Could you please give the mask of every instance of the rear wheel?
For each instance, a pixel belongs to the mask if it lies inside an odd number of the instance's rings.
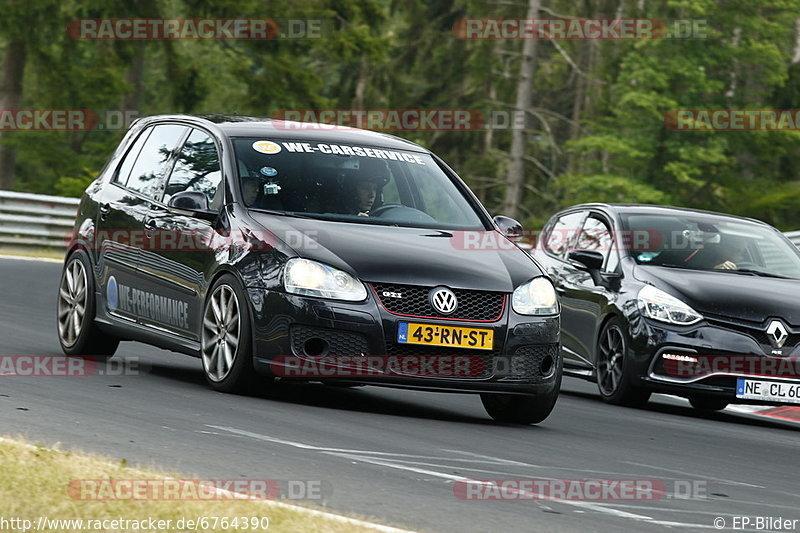
[[[256,376],[253,360],[250,317],[246,305],[246,297],[238,282],[232,275],[225,274],[211,288],[204,308],[201,339],[201,358],[207,383],[216,391],[240,393],[249,391],[256,382]]]
[[[599,337],[597,355],[597,384],[602,399],[608,403],[617,405],[636,406],[642,406],[646,404],[652,392],[643,389],[634,387],[631,383],[631,363],[628,353],[628,339],[619,319],[613,318],[604,327]]]
[[[729,403],[726,399],[713,396],[699,395],[693,395],[688,398],[692,407],[700,411],[711,412],[723,410],[727,407]]]
[[[100,330],[95,323],[95,286],[89,259],[83,251],[77,250],[66,259],[61,278],[57,303],[57,321],[59,341],[63,352],[68,355],[83,355],[92,356],[98,359],[112,358],[121,340]]]

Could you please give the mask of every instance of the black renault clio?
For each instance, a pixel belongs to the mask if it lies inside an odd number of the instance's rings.
[[[700,410],[719,410],[731,403],[771,404],[800,403],[800,252],[785,236],[769,225],[753,219],[687,209],[642,205],[612,204],[585,204],[571,207],[553,216],[546,226],[533,255],[552,277],[562,306],[562,343],[565,373],[596,381],[602,399],[611,403],[632,405],[645,403],[653,391],[685,396]]]
[[[208,384],[216,390],[233,392],[257,386],[267,387],[277,379],[299,379],[349,385],[372,384],[416,389],[479,393],[490,416],[503,422],[536,423],[546,419],[555,404],[560,387],[559,307],[553,286],[536,263],[509,241],[521,227],[506,217],[491,218],[463,182],[441,159],[422,147],[394,136],[354,129],[240,117],[154,116],[135,122],[98,178],[87,189],[81,202],[62,277],[58,299],[58,334],[65,353],[111,357],[121,340],[136,340],[201,358]],[[492,235],[509,245],[490,250],[472,250],[455,245],[454,234],[466,231]]]

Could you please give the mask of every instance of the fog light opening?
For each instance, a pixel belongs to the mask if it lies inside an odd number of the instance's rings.
[[[328,351],[329,346],[327,342],[320,338],[309,338],[303,345],[303,350],[305,355],[310,356],[320,356],[325,355]]]
[[[541,371],[542,375],[547,376],[550,374],[553,369],[554,365],[554,361],[552,356],[548,355],[542,359],[540,366]]]

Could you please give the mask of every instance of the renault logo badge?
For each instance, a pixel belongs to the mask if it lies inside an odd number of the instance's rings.
[[[772,345],[776,348],[782,348],[788,338],[788,332],[782,322],[778,320],[773,320],[768,326],[766,331]]]

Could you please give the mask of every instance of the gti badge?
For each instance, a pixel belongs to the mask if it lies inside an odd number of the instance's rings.
[[[782,348],[788,337],[788,332],[782,322],[778,320],[773,320],[769,325],[766,331],[772,345],[776,348]]]
[[[457,299],[454,293],[450,290],[444,287],[440,287],[432,290],[429,297],[432,307],[441,314],[448,315],[453,313],[457,308]]]
[[[398,292],[388,291],[382,291],[382,296],[390,298],[403,298],[402,293]]]

